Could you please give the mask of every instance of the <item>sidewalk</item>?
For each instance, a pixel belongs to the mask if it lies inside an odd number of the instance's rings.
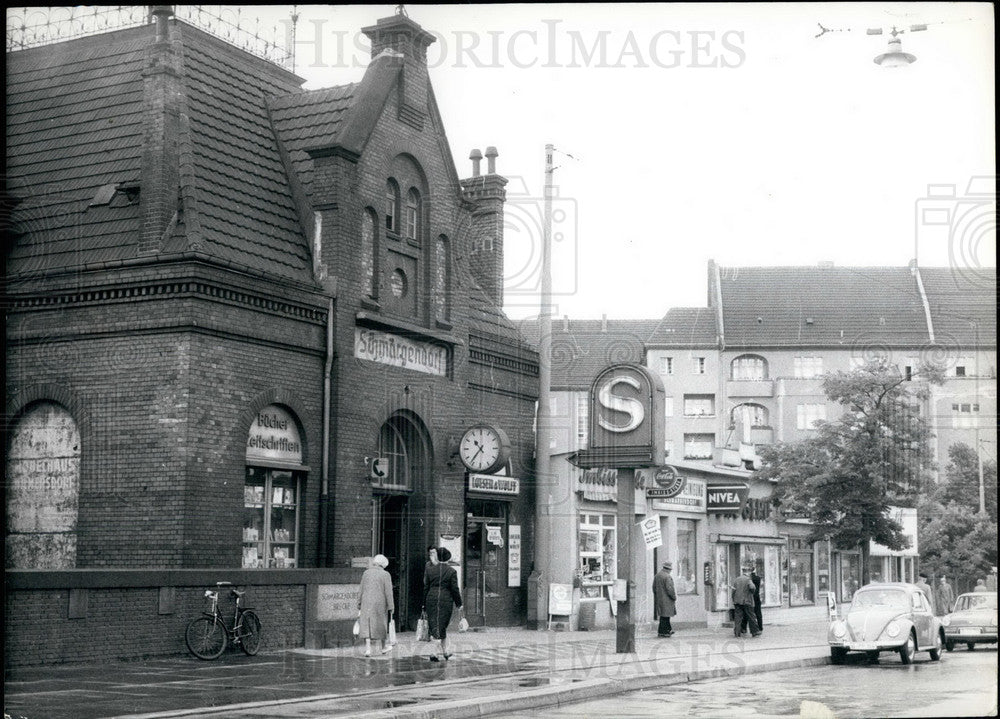
[[[320,650],[297,649],[252,658],[229,652],[214,663],[179,657],[101,666],[75,665],[29,668],[8,672],[5,684],[5,710],[13,719],[127,717],[154,719],[188,716],[239,717],[470,717],[499,712],[528,711],[567,702],[700,679],[826,663],[829,653],[826,641],[826,620],[766,626],[762,637],[735,639],[729,629],[686,629],[661,640],[650,629],[637,632],[635,654],[616,654],[614,630],[583,632],[531,631],[515,628],[501,628],[451,635],[453,655],[449,662],[430,662],[427,657],[438,645],[413,641],[413,634],[403,634],[393,653],[364,658],[363,646]]]

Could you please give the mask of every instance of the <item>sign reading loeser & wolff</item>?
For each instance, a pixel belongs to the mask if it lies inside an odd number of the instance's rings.
[[[665,392],[660,378],[646,367],[635,364],[618,364],[607,367],[598,374],[591,387],[589,402],[590,434],[589,448],[578,455],[578,464],[583,467],[648,467],[661,465],[664,457],[664,422]]]

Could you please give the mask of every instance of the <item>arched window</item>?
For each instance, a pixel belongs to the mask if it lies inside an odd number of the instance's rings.
[[[376,231],[377,221],[375,211],[371,208],[366,208],[363,214],[362,221],[361,244],[362,282],[363,293],[372,298],[377,298],[377,285],[376,281],[377,253]]]
[[[415,240],[419,240],[419,220],[421,208],[420,198],[420,194],[415,188],[411,188],[407,195],[406,203],[405,226],[405,235],[407,239]]]
[[[447,322],[450,318],[450,263],[449,242],[446,236],[440,235],[435,242],[434,263],[434,290],[433,294],[435,309],[435,316],[437,320]]]
[[[766,359],[757,355],[746,354],[737,357],[732,360],[731,367],[731,380],[756,381],[768,379],[768,369]]]
[[[76,567],[81,445],[80,433],[73,418],[63,406],[50,401],[40,401],[29,406],[17,421],[12,431],[7,460],[6,509],[6,567],[10,569],[70,569]]]
[[[759,404],[753,403],[745,403],[735,406],[731,413],[731,421],[735,424],[739,423],[748,428],[755,427],[765,427],[769,426],[769,414],[767,408]]]
[[[399,210],[400,193],[398,185],[394,179],[388,178],[386,185],[386,195],[385,224],[386,229],[392,232],[399,232],[399,218],[398,214]]]

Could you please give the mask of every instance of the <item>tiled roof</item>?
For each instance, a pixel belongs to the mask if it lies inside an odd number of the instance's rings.
[[[997,307],[996,302],[996,268],[921,268],[920,273],[930,309],[936,344],[953,348],[957,351],[974,346],[996,346]]]
[[[190,26],[180,25],[184,47],[184,65],[190,126],[189,140],[193,157],[192,174],[181,181],[193,183],[202,252],[269,274],[308,282],[311,277],[310,251],[298,218],[266,104],[265,97],[286,94],[298,89],[299,78],[275,68],[247,68],[247,63],[260,61]]]
[[[144,47],[150,43],[149,28],[136,28],[76,42],[51,45],[7,54],[6,155],[7,191],[18,200],[11,219],[14,228],[29,241],[13,242],[6,269],[11,277],[133,257],[140,223],[139,205],[120,198],[111,205],[88,207],[101,186],[139,182],[144,125],[141,111]]]
[[[658,323],[647,339],[647,345],[651,347],[696,347],[715,346],[717,342],[717,332],[714,308],[697,307],[695,308],[671,308]]]
[[[18,200],[12,219],[16,229],[28,233],[29,242],[16,242],[7,263],[11,276],[136,257],[141,226],[140,205],[119,195],[109,204],[89,206],[99,188],[123,184],[135,187],[140,181],[145,128],[150,121],[143,108],[143,73],[148,49],[153,44],[154,28],[150,25],[9,53],[7,87],[8,192]],[[165,252],[192,249],[259,273],[306,282],[311,281],[311,255],[298,217],[265,99],[298,91],[301,79],[180,21],[172,24],[172,39],[180,42],[182,96],[178,98],[181,121],[177,150],[183,201],[178,230],[166,243]]]
[[[277,97],[269,101],[274,125],[289,154],[303,188],[311,197],[312,163],[305,150],[334,141],[354,101],[357,83]]]
[[[719,268],[723,315],[723,330],[726,347],[835,346],[856,347],[863,345],[896,346],[924,345],[928,340],[926,319],[916,280],[908,268],[876,267],[740,267],[736,268]]]

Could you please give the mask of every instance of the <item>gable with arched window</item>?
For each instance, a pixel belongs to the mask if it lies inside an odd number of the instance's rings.
[[[737,381],[741,380],[746,381],[758,381],[768,379],[768,366],[766,361],[762,356],[751,354],[744,354],[733,359],[731,365],[731,379]]]

